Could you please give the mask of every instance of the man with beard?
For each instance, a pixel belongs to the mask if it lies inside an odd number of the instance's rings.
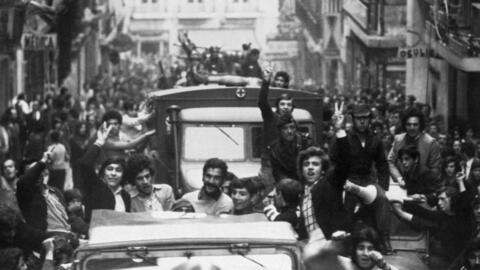
[[[423,114],[419,111],[411,108],[405,115],[402,120],[402,125],[406,132],[395,136],[393,144],[389,154],[388,155],[388,161],[390,174],[394,181],[398,183],[401,187],[406,185],[401,173],[404,169],[399,158],[398,153],[400,149],[407,145],[412,145],[416,147],[420,154],[419,166],[425,167],[432,171],[436,176],[440,177],[441,169],[441,150],[436,140],[428,134],[424,132],[425,124],[425,120]]]
[[[147,156],[143,154],[134,154],[127,159],[125,171],[125,177],[130,184],[136,187],[136,194],[133,195],[131,201],[131,212],[158,211],[169,211],[174,203],[174,197],[172,187],[166,184],[160,184],[154,188],[152,184],[152,178],[155,172]]]
[[[285,178],[297,179],[297,164],[296,164],[298,153],[311,145],[311,139],[307,136],[298,132],[297,131],[297,126],[296,122],[291,115],[287,113],[280,116],[277,125],[280,135],[269,147],[269,153],[274,180],[277,182]]]
[[[199,190],[188,193],[183,196],[182,199],[189,201],[192,205],[196,212],[203,213],[210,215],[218,215],[226,213],[231,213],[233,206],[232,200],[229,196],[222,192],[221,187],[227,173],[228,168],[226,163],[222,160],[217,158],[211,158],[206,161],[203,168],[203,187]]]

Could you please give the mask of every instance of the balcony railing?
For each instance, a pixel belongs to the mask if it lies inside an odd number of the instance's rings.
[[[344,10],[368,35],[389,36],[396,36],[401,35],[404,33],[406,25],[406,0],[393,0],[389,1],[379,0],[346,0],[344,3]]]
[[[429,37],[439,41],[449,47],[456,55],[475,56],[480,55],[480,4],[476,3],[472,3],[473,1],[467,0],[463,1],[457,0],[451,0],[435,4],[431,0],[423,0],[426,20],[426,32]]]

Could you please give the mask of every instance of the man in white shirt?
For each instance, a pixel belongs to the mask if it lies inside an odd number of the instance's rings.
[[[195,212],[204,213],[211,215],[230,214],[233,208],[233,201],[229,196],[222,192],[221,187],[227,173],[228,168],[226,163],[222,160],[217,158],[211,158],[205,162],[203,169],[203,187],[199,190],[185,194],[182,198],[190,202],[195,210]]]

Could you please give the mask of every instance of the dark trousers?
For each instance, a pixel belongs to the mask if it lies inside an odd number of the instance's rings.
[[[367,223],[372,225],[376,229],[380,235],[384,237],[388,237],[390,230],[390,219],[391,207],[383,189],[377,184],[373,184],[377,190],[377,196],[372,203],[367,205],[360,201],[358,197],[351,193],[347,193],[345,197],[345,207],[348,212],[354,214],[356,220],[360,220]],[[357,210],[357,205],[359,207]]]

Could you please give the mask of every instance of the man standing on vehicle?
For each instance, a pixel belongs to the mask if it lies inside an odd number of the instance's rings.
[[[334,117],[334,124],[336,135],[334,140],[330,148],[330,158],[334,166],[340,166],[342,162],[348,163],[347,170],[344,172],[346,179],[338,179],[336,180],[344,182],[344,188],[346,192],[344,202],[345,207],[349,213],[363,217],[366,213],[366,218],[373,219],[376,228],[382,237],[382,253],[391,253],[391,248],[389,238],[390,222],[389,224],[390,205],[385,195],[385,190],[389,189],[389,174],[388,165],[381,139],[370,131],[369,127],[371,116],[371,112],[369,106],[364,104],[354,106],[352,114],[353,124],[353,130],[347,133],[345,129],[343,111],[343,104],[338,108],[336,105]],[[370,188],[374,196],[366,200],[360,196],[361,190],[366,187]],[[346,140],[348,151],[341,151],[339,146],[341,140]],[[372,170],[375,164],[376,173]]]
[[[196,212],[203,213],[210,215],[218,215],[231,213],[233,206],[232,199],[221,190],[222,184],[225,179],[228,169],[227,165],[223,160],[216,158],[211,158],[206,161],[203,168],[203,187],[199,190],[188,193],[183,195],[182,199],[189,201],[192,205]]]
[[[263,71],[263,76],[262,85],[259,93],[258,102],[258,106],[261,110],[263,122],[262,146],[261,169],[259,174],[266,186],[268,192],[273,186],[275,181],[273,177],[271,163],[267,148],[273,141],[279,137],[279,131],[277,128],[277,124],[281,115],[288,113],[291,114],[294,107],[292,97],[287,94],[282,94],[276,101],[276,111],[273,110],[268,101],[269,88],[272,74],[272,71],[270,67],[266,67]],[[271,86],[288,88],[289,78],[287,72],[277,72]]]

